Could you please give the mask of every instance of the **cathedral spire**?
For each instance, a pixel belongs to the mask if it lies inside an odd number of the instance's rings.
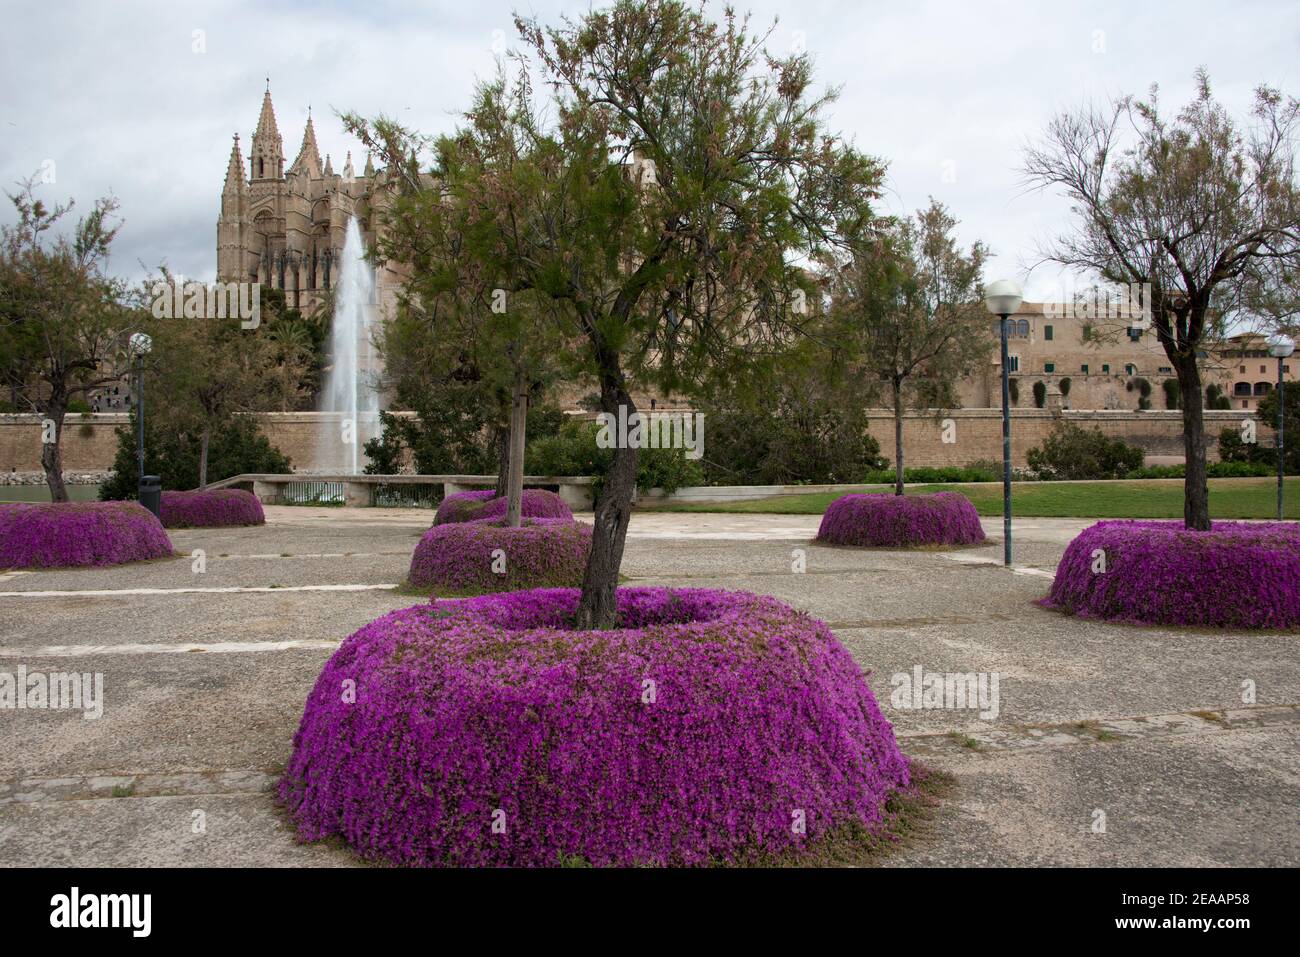
[[[290,172],[300,172],[305,170],[313,177],[319,177],[321,170],[321,158],[316,139],[313,121],[309,110],[309,114],[299,153],[290,168]]]
[[[245,188],[245,182],[243,170],[243,160],[239,143],[239,135],[235,132],[223,190],[223,194],[237,194]]]
[[[256,130],[253,136],[251,154],[252,180],[283,178],[283,145],[276,121],[270,93],[269,80],[263,101]]]

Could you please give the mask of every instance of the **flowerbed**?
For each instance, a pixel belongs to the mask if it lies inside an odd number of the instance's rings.
[[[1249,523],[1215,522],[1209,532],[1193,531],[1176,521],[1102,521],[1084,530],[1068,546],[1058,566],[1051,592],[1040,604],[1082,617],[1134,623],[1261,629],[1287,629],[1300,627],[1300,525],[1285,523]]]
[[[965,496],[954,492],[941,492],[932,494],[899,496],[892,494],[849,494],[833,501],[825,511],[816,537],[817,541],[833,544],[876,547],[895,547],[974,544],[985,540],[977,511]]]
[[[163,527],[153,514],[136,502],[91,502],[87,503],[28,503],[0,504],[0,568],[42,568],[110,565],[169,556],[173,553],[172,545]]]
[[[256,496],[246,491],[235,489],[188,491],[163,491],[161,498],[161,521],[166,528],[241,526],[265,524],[265,515],[261,504]]]
[[[434,525],[476,521],[495,521],[506,517],[508,506],[508,498],[496,496],[494,490],[477,490],[454,493],[447,496],[440,504],[435,514]],[[572,510],[558,494],[540,489],[524,489],[521,500],[521,515],[525,518],[573,519]]]
[[[412,586],[445,594],[481,593],[547,586],[575,586],[581,583],[591,545],[592,531],[591,526],[564,519],[526,519],[519,528],[508,528],[499,521],[477,521],[437,525],[425,532],[413,553],[408,580]]]
[[[364,857],[408,866],[543,866],[580,861],[597,866],[676,865],[759,862],[802,850],[844,828],[882,829],[886,822],[884,802],[909,782],[909,766],[858,667],[826,625],[766,596],[700,589],[629,588],[618,590],[619,628],[581,632],[570,627],[579,597],[577,589],[544,589],[433,603],[393,612],[354,633],[329,660],[309,697],[279,794],[304,841],[341,836]]]

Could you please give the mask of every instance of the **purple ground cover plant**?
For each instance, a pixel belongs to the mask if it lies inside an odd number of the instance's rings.
[[[520,528],[507,528],[499,521],[477,521],[436,525],[423,534],[413,553],[408,580],[415,587],[447,593],[480,593],[546,586],[573,586],[581,583],[591,545],[592,526],[561,518],[525,519]],[[494,570],[494,561],[498,567],[504,566],[504,574]]]
[[[493,490],[474,490],[449,494],[440,504],[435,514],[434,525],[462,522],[500,520],[506,516],[508,504],[507,497],[497,497]],[[543,489],[525,489],[522,494],[521,513],[524,518],[573,519],[572,511],[558,494]]]
[[[768,596],[703,589],[627,588],[618,590],[619,628],[606,631],[573,630],[578,589],[541,589],[431,603],[393,612],[358,630],[331,656],[308,699],[279,794],[303,841],[339,836],[367,859],[430,866],[545,866],[577,860],[598,866],[739,864],[799,851],[841,827],[883,828],[887,798],[910,784],[910,769],[857,664],[824,624]]]
[[[835,500],[826,508],[815,541],[832,544],[875,547],[902,547],[932,545],[962,545],[983,542],[985,538],[976,509],[966,497],[954,492],[941,492],[932,494],[898,496],[891,493],[849,494]]]
[[[161,497],[161,519],[164,526],[170,528],[243,526],[265,524],[265,516],[261,503],[255,495],[239,489],[164,491]]]
[[[1300,627],[1300,524],[1214,522],[1210,531],[1188,530],[1178,521],[1116,521],[1101,521],[1083,530],[1068,546],[1058,566],[1052,589],[1039,604],[1081,617],[1133,623],[1256,629],[1292,629]]]
[[[153,514],[136,502],[90,502],[86,503],[28,503],[0,504],[0,568],[44,568],[110,565],[171,556],[173,548],[164,528]]]

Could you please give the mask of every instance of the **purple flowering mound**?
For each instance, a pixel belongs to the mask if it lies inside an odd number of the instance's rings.
[[[898,496],[891,493],[849,494],[836,499],[826,508],[815,541],[832,544],[874,547],[898,547],[975,544],[986,540],[977,511],[967,498],[955,492],[940,492],[932,494]]]
[[[423,534],[413,553],[408,580],[412,586],[442,594],[474,594],[549,586],[574,586],[581,583],[591,546],[592,527],[569,519],[526,519],[519,528],[508,528],[498,521],[475,521],[436,525]]]
[[[303,841],[339,836],[365,857],[409,866],[540,866],[582,862],[597,866],[744,864],[800,851],[844,828],[880,833],[888,824],[885,800],[910,784],[910,769],[857,664],[824,624],[769,597],[704,589],[626,588],[618,591],[619,628],[584,632],[570,627],[580,595],[576,589],[544,589],[432,603],[393,612],[354,633],[328,661],[307,702],[279,794]]]
[[[1252,523],[1214,522],[1209,532],[1189,530],[1179,521],[1119,521],[1101,521],[1083,530],[1067,548],[1059,564],[1049,596],[1039,604],[1081,617],[1132,623],[1255,629],[1292,629],[1300,627],[1300,525],[1292,523]]]
[[[235,489],[189,491],[163,491],[161,497],[161,521],[168,528],[241,526],[265,524],[265,515],[261,504],[256,496],[246,491]]]
[[[495,521],[505,518],[509,502],[506,497],[496,497],[494,490],[476,490],[454,493],[447,496],[440,504],[435,514],[434,525],[476,521]],[[521,503],[521,514],[523,518],[573,519],[572,511],[558,494],[540,489],[523,489]]]
[[[171,556],[174,550],[164,528],[151,512],[136,502],[113,501],[77,503],[28,503],[0,504],[0,568],[45,568],[111,565]]]

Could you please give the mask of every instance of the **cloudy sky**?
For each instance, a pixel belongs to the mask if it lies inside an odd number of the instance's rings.
[[[587,2],[502,0],[182,2],[178,0],[1,0],[0,178],[6,186],[44,168],[54,174],[40,195],[85,206],[108,191],[119,197],[125,222],[114,256],[114,269],[125,276],[162,262],[188,277],[211,279],[215,269],[215,226],[232,134],[239,131],[246,154],[268,74],[288,163],[296,154],[310,103],[321,148],[340,170],[345,152],[358,147],[345,136],[333,111],[384,112],[426,132],[450,130],[476,79],[494,71],[494,48],[513,43],[512,10],[551,19],[588,10]],[[1179,106],[1191,96],[1194,68],[1207,66],[1217,95],[1240,113],[1248,108],[1253,88],[1262,82],[1300,95],[1300,5],[1291,0],[1136,2],[834,2],[830,0],[736,0],[763,24],[778,18],[770,44],[779,51],[801,43],[816,56],[819,79],[842,89],[833,124],[865,150],[889,160],[888,212],[910,212],[936,196],[960,219],[962,240],[983,239],[996,253],[987,278],[1005,275],[1025,281],[1030,299],[1050,295],[1064,279],[1051,266],[1034,268],[1036,246],[1066,222],[1069,207],[1058,197],[1027,191],[1018,172],[1019,148],[1063,107],[1160,85],[1163,102]],[[6,203],[0,223],[15,218]]]

